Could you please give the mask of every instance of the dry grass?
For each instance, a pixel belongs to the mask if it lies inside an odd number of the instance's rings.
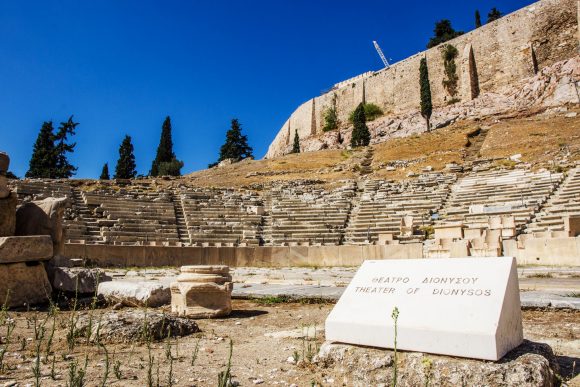
[[[580,160],[580,116],[572,118],[566,118],[562,116],[547,118],[538,116],[531,118],[506,120],[492,126],[481,149],[481,155],[488,158],[507,157],[516,154],[522,154],[522,161],[530,162],[536,164],[544,164],[553,160],[555,156],[563,150],[570,150],[570,160]]]
[[[339,164],[347,162],[353,155],[343,150],[322,150],[322,151],[288,155],[270,160],[250,160],[218,168],[214,168],[195,172],[187,176],[189,182],[197,186],[233,187],[267,183],[274,181],[288,181],[302,179],[313,179],[331,181],[354,178],[356,173],[346,169],[339,172],[333,172],[332,169]]]
[[[467,134],[478,126],[474,123],[459,123],[448,127],[420,135],[415,135],[410,137],[393,139],[375,146],[375,151],[373,163],[374,175],[381,178],[398,179],[405,177],[408,172],[420,172],[425,166],[431,166],[437,171],[442,170],[446,164],[453,162],[461,164],[465,147],[467,142]],[[380,166],[396,160],[417,161],[405,169],[398,169],[394,171],[387,171]]]

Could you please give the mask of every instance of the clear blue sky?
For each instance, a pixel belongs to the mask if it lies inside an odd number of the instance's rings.
[[[473,29],[475,8],[479,9],[484,20],[489,9],[495,5],[505,14],[529,4],[530,0],[379,1],[310,0],[184,1],[171,0],[27,1],[0,0],[0,150],[8,151],[12,159],[11,170],[22,177],[27,170],[33,144],[43,121],[53,120],[56,125],[72,114],[80,124],[74,139],[78,144],[71,160],[79,169],[76,177],[96,178],[105,162],[114,170],[120,143],[125,134],[132,135],[139,174],[146,174],[154,157],[163,120],[168,115],[172,117],[174,146],[177,156],[185,162],[184,173],[204,168],[216,159],[232,117],[239,119],[257,158],[263,157],[269,144],[290,113],[299,105],[337,82],[366,71],[381,68],[381,62],[372,45],[372,40],[378,40],[387,56],[397,61],[424,49],[437,19],[449,18],[457,30]]]

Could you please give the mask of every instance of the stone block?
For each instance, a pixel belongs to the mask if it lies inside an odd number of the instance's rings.
[[[51,237],[47,235],[45,236],[33,236],[11,237],[0,237],[0,264],[33,261],[47,260],[51,258],[53,254],[53,249]]]
[[[53,242],[53,255],[61,255],[64,251],[64,230],[62,226],[62,222],[65,208],[70,204],[67,198],[47,198],[41,201],[28,202],[21,205],[16,211],[16,231],[15,235],[19,236],[36,235],[50,235]]]
[[[5,175],[0,174],[0,199],[4,199],[10,196],[10,191],[7,185],[7,179]]]
[[[523,342],[523,333],[516,260],[510,257],[493,258],[435,259],[372,261],[365,261],[326,320],[326,337],[328,341],[386,348],[393,348],[395,337],[395,319],[389,315],[397,308],[397,349],[496,361]]]
[[[164,305],[168,305],[171,301],[171,292],[168,286],[158,282],[148,281],[134,282],[136,281],[112,281],[100,283],[98,287],[98,295],[102,296],[108,301],[112,303],[121,303],[127,306],[140,307],[144,306],[153,307],[159,307]]]
[[[231,293],[233,289],[232,277],[229,273],[229,267],[221,265],[208,266],[183,266],[180,274],[175,282],[171,284],[171,302],[172,312],[179,316],[183,316],[191,318],[212,318],[226,316],[230,314],[232,309],[231,304]]]
[[[43,264],[38,262],[20,262],[22,263],[0,264],[0,304],[6,302],[8,307],[23,307],[47,302],[52,292],[52,289],[50,284]]]
[[[11,193],[8,197],[0,200],[0,237],[8,236],[12,236],[15,234],[16,218],[16,212],[17,198],[16,193]]]
[[[111,277],[105,274],[103,270],[91,268],[74,267],[55,267],[49,264],[47,267],[48,276],[53,287],[53,289],[69,293],[88,294],[95,294],[99,283],[112,281]]]

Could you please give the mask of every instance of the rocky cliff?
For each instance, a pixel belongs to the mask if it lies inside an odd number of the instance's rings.
[[[433,128],[440,128],[462,119],[478,119],[498,114],[539,110],[579,102],[580,59],[578,55],[579,30],[578,23],[578,2],[574,0],[542,0],[448,42],[457,49],[457,92],[452,94],[444,86],[445,75],[442,52],[444,45],[427,50],[378,72],[368,72],[347,81],[340,82],[330,91],[303,104],[289,117],[272,142],[265,157],[270,158],[290,153],[294,132],[298,132],[304,152],[330,148],[345,148],[349,144],[351,128],[347,117],[360,102],[375,103],[386,113],[368,125],[372,135],[372,143],[382,142],[390,138],[406,136],[427,130],[425,122],[419,113],[419,63],[421,58],[427,57],[434,109],[431,121]],[[332,107],[336,109],[341,124],[338,130],[323,132],[325,112]]]

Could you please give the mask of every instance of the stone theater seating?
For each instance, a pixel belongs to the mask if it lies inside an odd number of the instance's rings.
[[[256,193],[249,191],[241,191],[230,189],[191,189],[177,194],[182,209],[187,231],[187,236],[193,245],[221,246],[256,246],[260,244],[260,233],[263,220],[263,204],[261,199]]]
[[[449,193],[449,184],[455,180],[455,175],[425,174],[414,180],[399,182],[368,180],[364,185],[359,199],[354,204],[346,232],[346,243],[351,244],[377,243],[380,234],[391,234],[402,239],[410,237],[401,235],[401,224],[406,216],[412,216],[414,227],[428,226],[432,224],[431,215],[441,207]]]
[[[443,210],[440,223],[461,222],[469,228],[485,228],[497,218],[514,217],[516,233],[521,232],[531,220],[534,214],[562,180],[562,174],[554,174],[547,171],[541,172],[533,172],[522,170],[500,170],[474,173],[463,178],[454,185],[450,196]]]
[[[276,245],[336,245],[341,243],[348,217],[354,192],[354,182],[346,182],[341,187],[331,190],[317,186],[307,185],[283,185],[272,189],[268,202],[269,216],[267,216],[264,231],[264,238],[267,244]]]
[[[543,208],[536,216],[533,222],[528,227],[527,232],[541,235],[556,231],[565,231],[565,221],[567,217],[580,216],[580,166],[569,171],[567,176],[563,183],[553,196],[547,201]]]
[[[574,234],[580,227],[580,167],[569,171],[565,180],[563,174],[544,171],[534,172],[521,169],[474,172],[458,178],[456,174],[427,173],[400,182],[367,179],[356,182],[351,180],[338,182],[331,186],[308,180],[275,183],[255,190],[193,187],[181,183],[178,188],[153,189],[148,180],[98,182],[91,181],[87,186],[77,181],[55,180],[13,180],[10,184],[17,193],[19,202],[51,197],[69,197],[70,207],[65,214],[66,240],[70,243],[128,245],[201,246],[266,246],[395,244],[421,241],[433,225],[436,239],[426,248],[435,256],[446,256],[454,248],[473,255],[486,255],[497,252],[502,240],[515,238],[525,231],[529,236],[550,237]]]

